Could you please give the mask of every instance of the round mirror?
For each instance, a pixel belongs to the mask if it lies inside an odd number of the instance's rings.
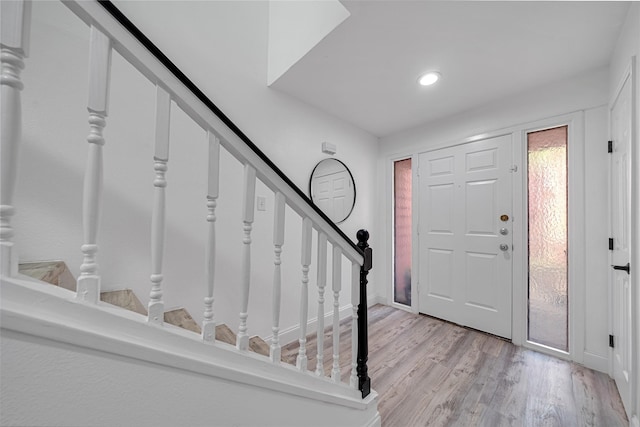
[[[311,175],[309,187],[309,192],[313,203],[317,206],[335,223],[339,223],[345,220],[351,213],[355,204],[355,198],[356,192],[353,177],[346,165],[340,161],[332,158],[328,158],[321,161],[316,165]]]

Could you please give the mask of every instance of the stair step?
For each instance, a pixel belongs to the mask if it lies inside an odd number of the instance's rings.
[[[224,342],[231,345],[236,345],[236,334],[225,324],[220,324],[216,326],[216,340],[219,341]]]
[[[30,276],[34,278],[72,291],[76,291],[76,280],[68,268],[64,261],[56,260],[50,261],[28,262],[19,264],[19,273]]]
[[[261,354],[265,356],[270,356],[270,347],[268,343],[258,336],[252,336],[249,341],[249,349],[257,354]]]
[[[33,278],[76,292],[76,280],[68,268],[64,261],[55,260],[51,261],[27,262],[19,264],[19,272]],[[147,316],[148,312],[146,308],[131,289],[101,292],[100,299],[104,302]],[[164,322],[201,334],[201,329],[186,309],[181,308],[165,312],[164,317]],[[216,325],[216,340],[235,346],[236,342],[236,334],[225,324]],[[268,357],[270,353],[270,345],[257,335],[249,339],[249,349],[254,352]]]
[[[131,289],[125,289],[123,290],[109,291],[101,292],[100,299],[104,302],[138,313],[147,317],[148,312],[142,303]]]
[[[192,317],[187,310],[183,308],[172,310],[164,313],[164,321],[167,323],[201,334],[201,328]]]

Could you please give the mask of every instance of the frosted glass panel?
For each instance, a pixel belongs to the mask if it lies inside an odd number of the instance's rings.
[[[567,126],[528,133],[528,193],[529,273],[528,336],[530,341],[549,346],[564,351],[568,351],[567,223]]]
[[[411,159],[402,160],[394,162],[394,301],[406,305],[411,305],[411,244],[412,236],[411,232],[412,200],[412,186]]]

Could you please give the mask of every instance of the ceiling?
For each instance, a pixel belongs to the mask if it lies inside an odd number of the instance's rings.
[[[276,81],[272,87],[337,116],[380,138],[474,108],[495,100],[608,65],[630,4],[626,2],[532,2],[404,1],[400,0],[378,1],[341,1],[352,14]],[[444,77],[432,87],[421,87],[416,83],[420,73],[436,69]]]

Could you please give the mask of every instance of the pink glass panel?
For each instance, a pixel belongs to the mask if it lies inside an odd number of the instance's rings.
[[[394,301],[406,305],[411,305],[411,251],[412,235],[411,231],[412,203],[412,182],[411,159],[402,160],[394,162]]]
[[[567,126],[528,133],[528,233],[529,237],[528,340],[568,352],[568,320],[567,215]]]

